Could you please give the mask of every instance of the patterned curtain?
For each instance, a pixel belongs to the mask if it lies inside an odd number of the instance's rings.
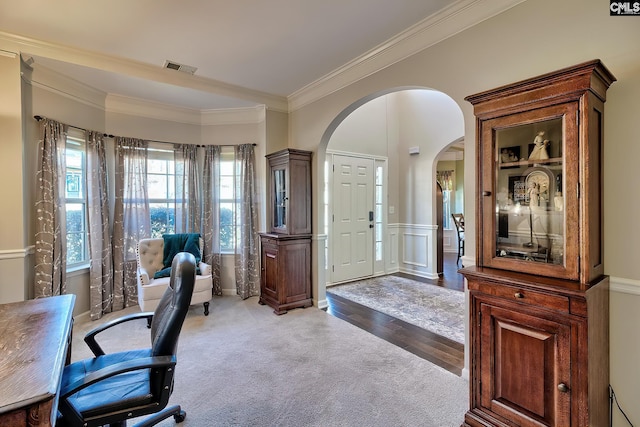
[[[454,189],[455,181],[455,170],[448,170],[444,171],[436,171],[436,179],[440,184],[443,190],[448,190],[450,191]]]
[[[198,162],[197,161],[197,145],[177,144],[174,147],[174,155],[176,176],[175,181],[175,195],[176,199],[175,212],[175,229],[176,233],[201,232],[201,215]]]
[[[136,249],[138,241],[142,238],[151,237],[150,214],[147,190],[147,142],[139,139],[116,137],[115,203],[114,208],[113,241],[114,278],[112,307],[117,310],[137,304],[136,272],[137,268],[136,259]]]
[[[107,180],[107,166],[103,134],[87,130],[85,138],[86,146],[86,169],[87,173],[86,182],[87,200],[88,238],[90,261],[90,314],[92,321],[101,318],[103,314],[113,311],[113,288],[114,282],[113,269],[112,246],[109,223],[110,219]]]
[[[203,171],[203,233],[204,245],[203,258],[204,262],[212,266],[213,286],[213,295],[222,295],[221,282],[221,265],[220,222],[220,177],[221,147],[211,145],[206,147]]]
[[[260,295],[259,254],[258,236],[256,231],[257,219],[257,200],[255,186],[256,179],[255,172],[255,157],[252,143],[235,146],[235,154],[237,169],[235,186],[237,206],[237,213],[236,222],[240,224],[238,236],[236,236],[235,263],[236,292],[243,299]]]
[[[44,119],[41,123],[41,137],[38,147],[38,156],[36,202],[35,206],[37,223],[36,227],[34,283],[34,294],[36,298],[65,294],[66,272],[66,222],[65,199],[66,166],[65,155],[67,126],[52,120]]]

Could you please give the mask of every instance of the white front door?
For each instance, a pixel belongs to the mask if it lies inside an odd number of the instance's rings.
[[[332,282],[340,282],[373,275],[373,245],[374,221],[373,217],[374,205],[374,181],[375,177],[374,160],[370,159],[340,155],[333,155],[333,189],[332,193],[333,219],[332,237],[333,265]]]

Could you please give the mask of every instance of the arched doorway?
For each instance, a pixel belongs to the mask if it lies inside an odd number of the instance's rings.
[[[319,222],[326,233],[324,249],[318,251],[318,267],[326,266],[326,270],[318,275],[318,301],[320,308],[326,295],[326,283],[331,284],[336,260],[332,242],[333,223],[331,177],[334,173],[332,161],[334,153],[367,156],[375,160],[385,161],[387,174],[385,178],[386,196],[380,208],[383,212],[382,251],[383,261],[372,274],[386,274],[396,271],[406,272],[429,278],[437,278],[437,214],[435,174],[436,158],[442,150],[454,141],[459,141],[464,135],[463,115],[458,105],[447,94],[427,88],[395,88],[360,99],[346,108],[334,119],[326,130],[318,149],[318,156],[325,161],[324,167],[316,167],[318,182],[324,182],[324,193],[318,196],[319,203],[325,203],[324,216]]]

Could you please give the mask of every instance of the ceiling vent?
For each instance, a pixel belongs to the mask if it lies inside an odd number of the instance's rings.
[[[164,68],[175,70],[189,74],[193,75],[196,72],[197,68],[195,67],[190,66],[182,64],[180,64],[174,61],[166,60],[164,66]]]

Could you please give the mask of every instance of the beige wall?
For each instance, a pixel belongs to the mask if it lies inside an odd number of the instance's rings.
[[[291,145],[318,151],[317,158],[322,158],[327,141],[326,130],[336,126],[332,122],[362,100],[397,87],[414,86],[430,87],[448,95],[461,107],[464,118],[465,159],[475,159],[475,123],[471,105],[463,99],[469,95],[596,58],[600,58],[618,79],[607,94],[605,125],[604,171],[605,237],[605,272],[612,276],[611,323],[611,382],[626,410],[637,423],[640,418],[640,410],[634,402],[640,394],[640,374],[637,368],[640,352],[636,344],[640,339],[636,326],[640,323],[640,266],[634,244],[640,240],[640,228],[630,223],[629,216],[640,211],[640,199],[634,196],[640,181],[633,173],[636,161],[640,158],[639,130],[635,125],[640,114],[640,17],[610,17],[606,4],[599,0],[528,0],[501,14],[372,75],[292,112],[291,117]],[[465,217],[475,217],[475,162],[465,161]],[[474,261],[475,225],[468,220],[466,265]],[[324,225],[316,205],[314,231],[322,230]],[[321,195],[322,176],[317,175],[313,193]],[[622,422],[617,412],[613,417],[617,424]]]
[[[20,77],[21,65],[19,56],[0,51],[0,172],[4,177],[0,192],[1,203],[0,204],[0,263],[2,270],[0,277],[0,301],[5,302],[22,301],[26,296],[24,288],[25,272],[24,262],[26,254],[25,235],[24,199],[23,156],[21,84]]]

